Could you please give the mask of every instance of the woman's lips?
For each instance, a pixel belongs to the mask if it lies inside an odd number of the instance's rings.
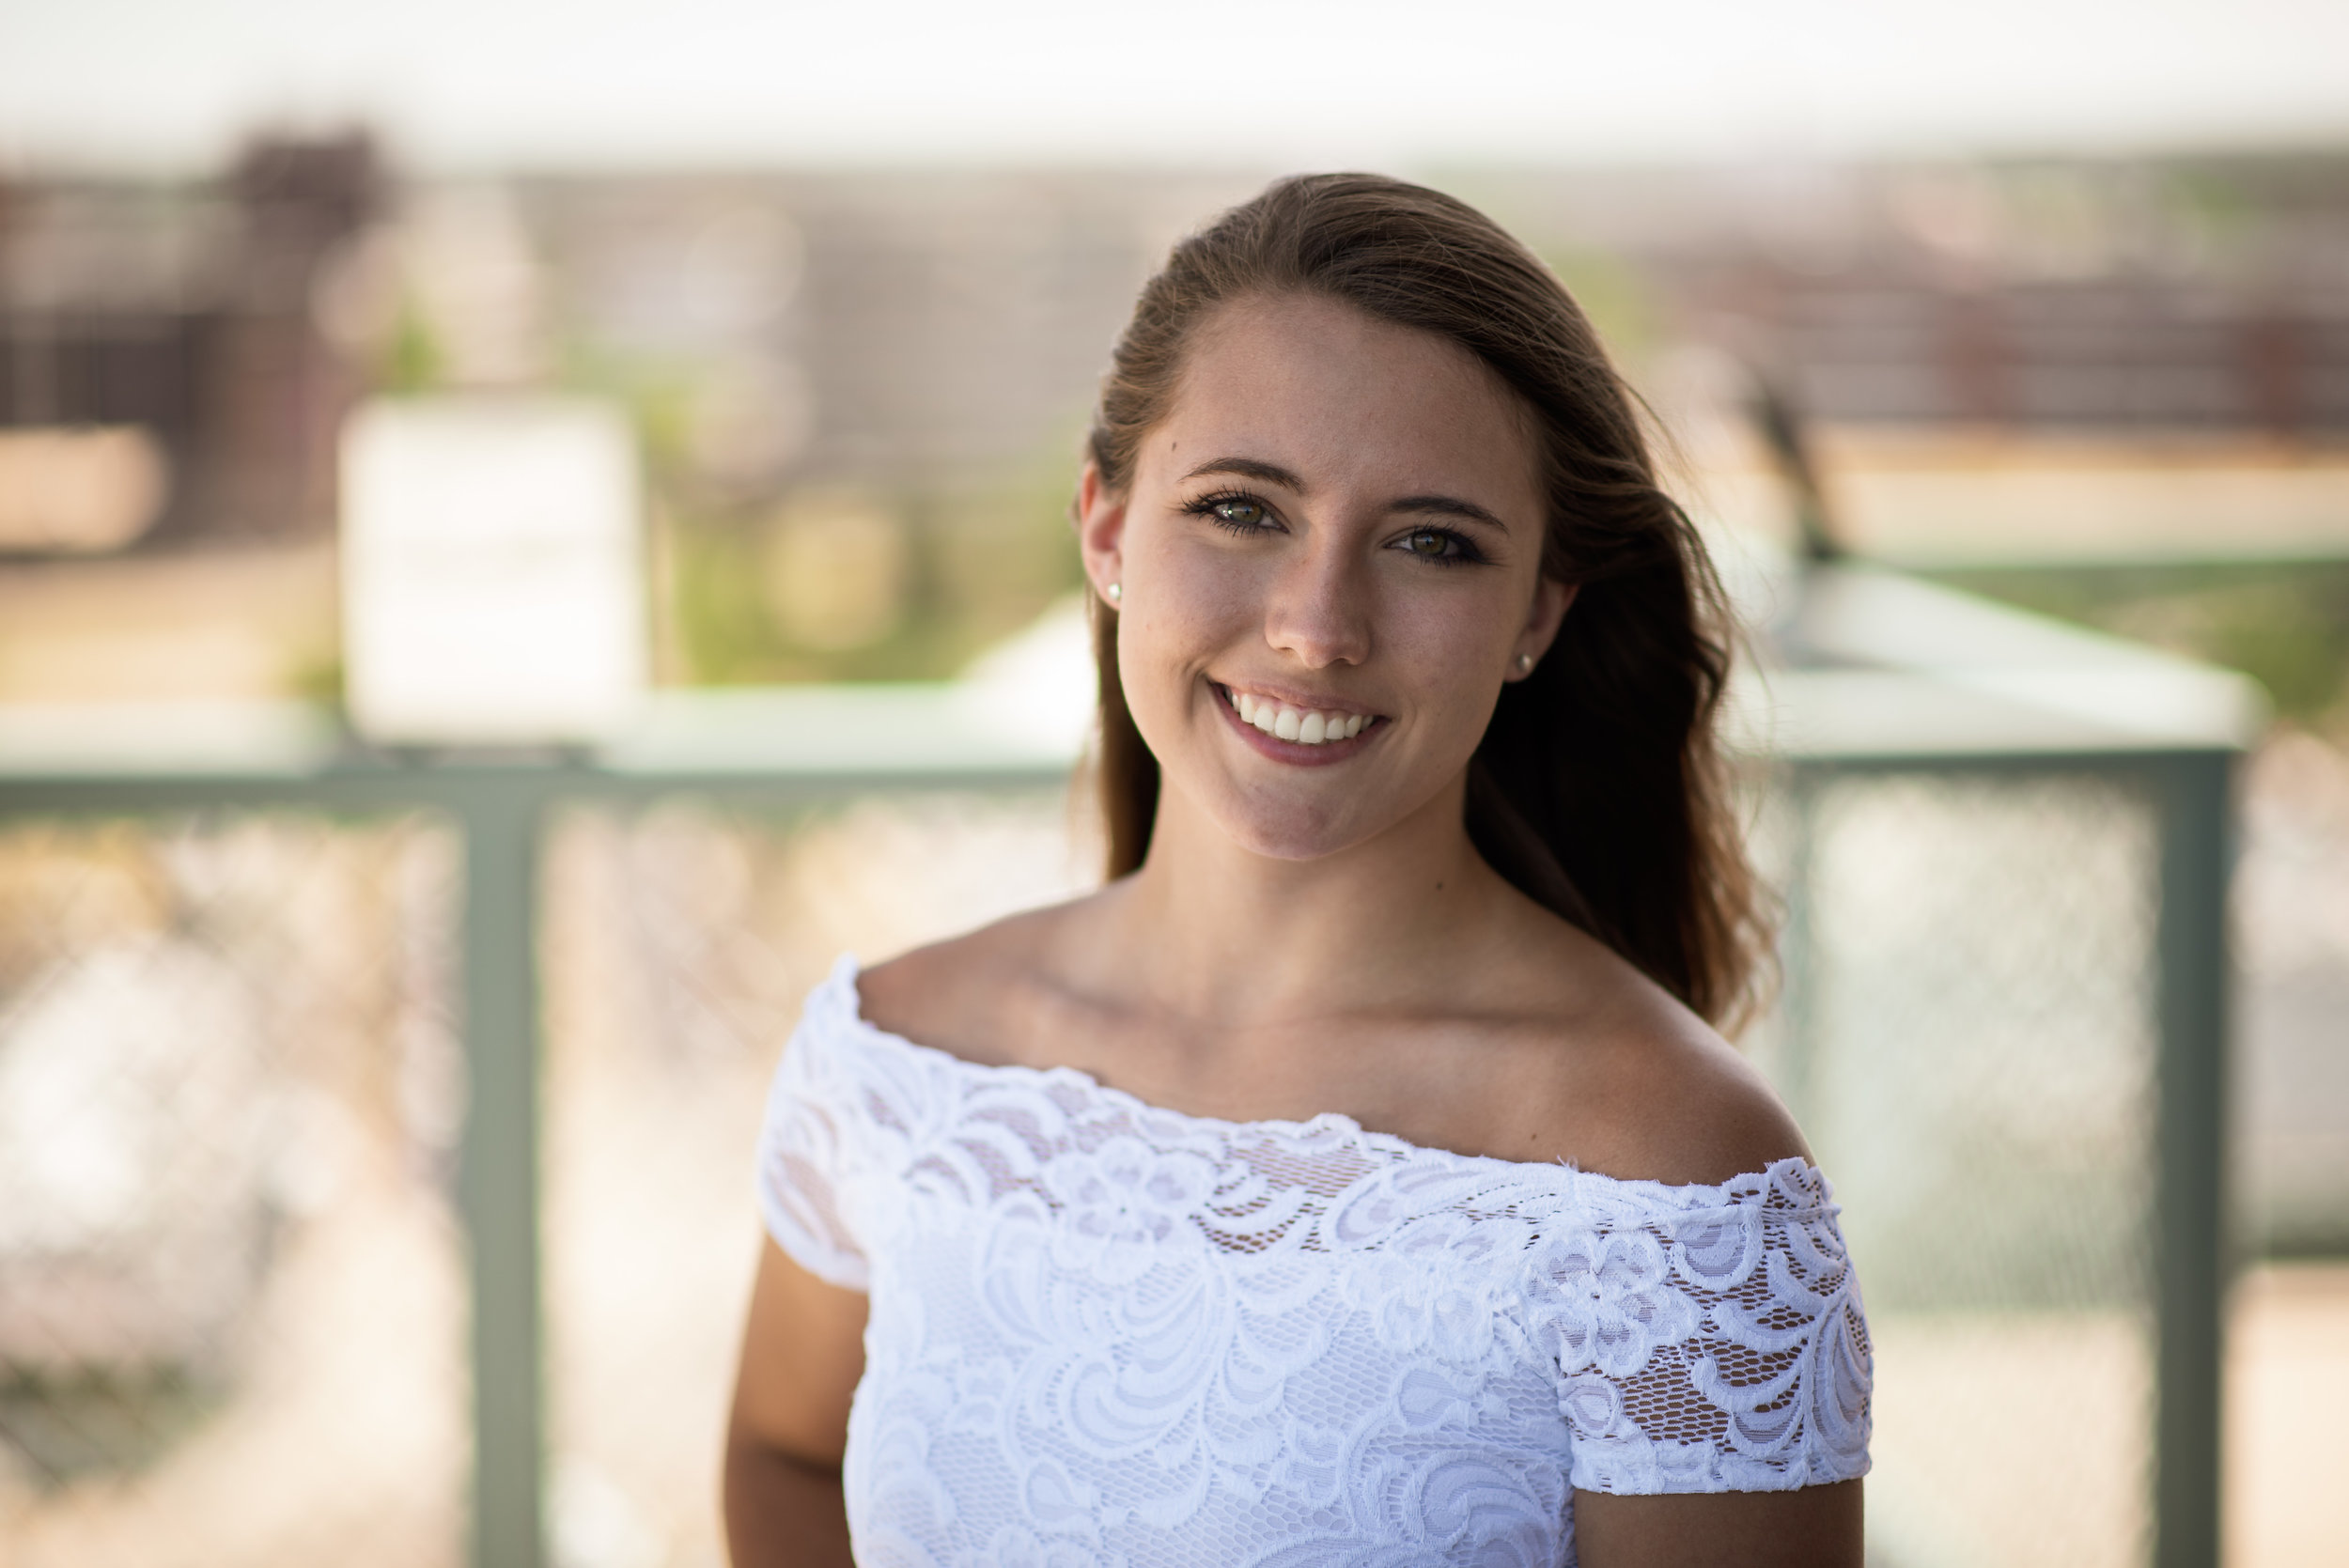
[[[1337,762],[1354,755],[1385,727],[1377,715],[1355,713],[1333,707],[1308,707],[1211,682],[1218,705],[1229,722],[1260,753],[1280,761],[1307,766]]]

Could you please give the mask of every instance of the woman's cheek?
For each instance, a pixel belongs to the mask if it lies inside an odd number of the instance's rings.
[[[1261,637],[1260,617],[1252,617],[1247,573],[1228,561],[1201,560],[1174,551],[1172,558],[1149,561],[1141,587],[1128,589],[1126,613],[1121,625],[1121,675],[1128,681],[1128,705],[1154,705],[1162,696],[1177,706],[1188,704],[1196,676],[1242,645],[1252,630]]]
[[[1149,609],[1128,607],[1120,618],[1118,655],[1119,675],[1128,708],[1146,744],[1161,754],[1174,741],[1190,696],[1192,658],[1181,624],[1162,602]]]

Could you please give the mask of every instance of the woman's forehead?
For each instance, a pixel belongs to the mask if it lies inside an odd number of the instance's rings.
[[[1236,443],[1273,444],[1279,454],[1252,453],[1294,471],[1338,474],[1390,471],[1411,481],[1522,489],[1520,499],[1538,499],[1538,465],[1528,411],[1507,383],[1465,348],[1438,334],[1387,321],[1345,303],[1315,295],[1250,296],[1221,307],[1197,328],[1167,413],[1147,442],[1143,462],[1163,482]]]

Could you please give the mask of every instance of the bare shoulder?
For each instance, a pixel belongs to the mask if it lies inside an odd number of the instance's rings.
[[[1579,995],[1573,1005],[1551,1010],[1530,1032],[1544,1070],[1521,1074],[1514,1086],[1551,1143],[1539,1156],[1614,1177],[1682,1185],[1715,1185],[1811,1153],[1791,1115],[1753,1063],[1699,1017],[1617,955],[1603,950],[1578,955]]]
[[[857,986],[863,1017],[879,1028],[973,1061],[995,1063],[1022,1060],[1021,1042],[1029,1039],[1051,955],[1065,932],[1103,895],[1097,893],[1064,904],[1019,913],[962,935],[912,950],[860,972]]]

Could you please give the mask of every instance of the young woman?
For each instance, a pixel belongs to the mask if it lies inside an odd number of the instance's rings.
[[[1095,607],[1110,879],[1101,892],[858,971],[847,959],[814,995],[776,1078],[760,1159],[768,1246],[752,1302],[730,1435],[724,1501],[737,1563],[914,1564],[1859,1564],[1872,1363],[1859,1297],[1825,1183],[1772,1094],[1712,1027],[1738,1011],[1764,939],[1711,733],[1727,657],[1717,591],[1695,534],[1657,487],[1629,397],[1579,309],[1542,264],[1478,212],[1430,190],[1366,176],[1286,179],[1181,244],[1143,291],[1106,381],[1076,505]]]

